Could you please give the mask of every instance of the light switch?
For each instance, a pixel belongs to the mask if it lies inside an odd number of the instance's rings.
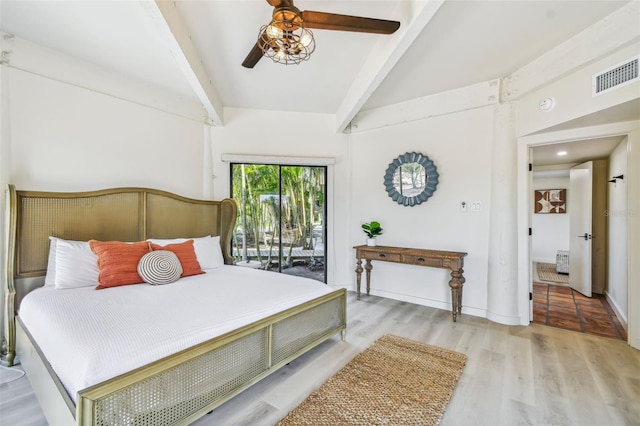
[[[471,211],[473,212],[477,212],[481,211],[481,202],[472,202],[471,205]]]
[[[467,211],[467,203],[464,201],[463,200],[460,204],[460,212],[466,213]]]

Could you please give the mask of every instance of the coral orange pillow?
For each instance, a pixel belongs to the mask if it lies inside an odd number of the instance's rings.
[[[188,240],[181,243],[170,244],[163,246],[157,244],[151,243],[152,250],[167,250],[173,252],[178,258],[181,264],[183,270],[181,277],[200,274],[204,273],[197,259],[194,247],[194,240]]]
[[[118,286],[142,283],[144,282],[137,271],[137,267],[140,260],[144,255],[151,251],[148,242],[144,241],[133,243],[128,243],[116,241],[109,241],[103,242],[90,239],[89,244],[91,249],[98,257],[98,265],[99,273],[98,280],[100,284],[96,289],[101,289]]]

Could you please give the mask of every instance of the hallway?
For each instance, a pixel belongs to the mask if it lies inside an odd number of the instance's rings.
[[[604,295],[594,294],[591,299],[566,286],[533,282],[533,322],[540,324],[591,334],[623,340],[627,341],[627,333],[619,321]]]

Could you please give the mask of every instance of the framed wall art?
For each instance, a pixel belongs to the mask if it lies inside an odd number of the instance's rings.
[[[547,189],[543,190],[534,190],[534,213],[539,214],[566,213],[566,189]]]

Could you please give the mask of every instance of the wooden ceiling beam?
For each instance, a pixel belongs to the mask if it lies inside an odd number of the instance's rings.
[[[146,9],[151,21],[162,37],[168,48],[176,60],[182,72],[206,111],[205,121],[214,125],[223,126],[223,106],[218,95],[204,66],[200,55],[193,43],[187,28],[173,1],[165,1],[157,0],[153,2],[141,2],[142,6]]]
[[[350,123],[376,89],[389,73],[430,21],[444,2],[444,0],[430,1],[421,1],[401,2],[398,12],[392,19],[400,21],[401,25],[397,32],[389,36],[381,36],[378,42],[358,73],[336,113],[336,133],[344,132]]]

